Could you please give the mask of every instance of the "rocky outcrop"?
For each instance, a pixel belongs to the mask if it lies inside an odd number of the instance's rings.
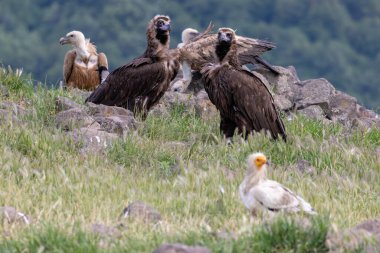
[[[158,222],[162,220],[161,215],[156,209],[149,205],[141,201],[137,201],[128,205],[123,211],[121,215],[121,218],[126,218],[134,220],[138,220],[142,221],[146,223],[153,223],[153,224]]]
[[[211,253],[211,250],[207,249],[209,248],[198,246],[189,246],[181,244],[164,244],[160,246],[155,250],[154,249],[153,253]]]

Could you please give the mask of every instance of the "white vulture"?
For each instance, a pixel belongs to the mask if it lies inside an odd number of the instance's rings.
[[[73,49],[67,52],[65,56],[63,68],[63,73],[64,83],[66,87],[83,89],[88,90],[94,90],[108,75],[108,64],[106,56],[104,53],[97,53],[95,45],[91,43],[89,39],[86,39],[82,32],[78,31],[73,31],[68,33],[65,37],[59,38],[60,45],[69,44],[73,45]]]
[[[310,214],[317,214],[310,204],[287,188],[275,181],[267,179],[266,172],[267,174],[267,167],[269,163],[264,154],[260,153],[254,153],[249,156],[247,161],[248,163],[248,169],[246,172],[245,178],[239,187],[239,191],[242,201],[253,217],[257,216],[257,211],[267,211],[271,213],[276,212],[296,212],[303,211]]]

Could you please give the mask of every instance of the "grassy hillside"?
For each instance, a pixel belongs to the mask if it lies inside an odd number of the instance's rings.
[[[19,116],[22,123],[0,120],[0,206],[13,206],[31,216],[34,222],[29,226],[2,223],[0,229],[0,252],[116,252],[124,250],[132,252],[150,252],[163,242],[179,242],[207,246],[215,252],[250,252],[255,249],[259,252],[311,252],[326,252],[325,240],[328,229],[332,226],[342,229],[351,227],[366,219],[379,217],[380,167],[376,148],[380,146],[380,130],[362,131],[348,131],[339,125],[328,124],[299,117],[285,122],[289,138],[288,143],[271,141],[259,134],[243,143],[237,137],[232,147],[228,147],[218,134],[218,117],[206,122],[178,105],[170,111],[170,117],[150,116],[138,129],[116,143],[104,154],[96,153],[80,154],[78,146],[61,130],[56,129],[54,121],[56,96],[67,96],[83,104],[82,99],[76,94],[57,89],[46,89],[43,85],[33,89],[31,80],[24,76],[18,77],[3,71],[0,75],[0,82],[10,90],[9,97],[3,97],[2,101],[14,102],[26,109],[26,116]],[[248,214],[238,197],[238,188],[246,168],[245,159],[249,153],[261,150],[271,158],[270,177],[286,185],[310,201],[321,216],[311,219],[312,228],[303,228],[295,221],[301,216],[292,216],[296,220],[281,219],[269,226],[258,220],[250,224]],[[114,226],[120,223],[118,219],[124,207],[137,199],[154,206],[161,214],[164,221],[155,225],[124,221],[125,226],[121,236],[107,241],[107,248],[97,247],[104,244],[104,240],[89,232],[91,224],[97,223]],[[307,159],[316,169],[316,175],[303,174],[294,170],[293,165],[298,159]],[[220,238],[215,235],[223,231],[232,234],[232,238]],[[176,163],[180,169],[172,169]]]

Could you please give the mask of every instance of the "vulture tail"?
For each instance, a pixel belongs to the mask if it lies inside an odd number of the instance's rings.
[[[91,102],[97,104],[101,104],[104,99],[106,94],[109,89],[109,84],[105,81],[104,81],[95,89],[85,101],[86,102]]]
[[[272,65],[259,56],[256,56],[254,57],[256,61],[262,65],[275,74],[278,75],[280,74],[277,70],[272,67]]]

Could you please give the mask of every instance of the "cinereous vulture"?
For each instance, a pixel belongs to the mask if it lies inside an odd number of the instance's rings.
[[[95,103],[122,107],[126,108],[145,119],[150,108],[156,104],[169,87],[170,82],[174,79],[178,71],[179,67],[178,57],[173,55],[174,52],[169,51],[170,35],[171,29],[170,24],[171,20],[168,16],[160,15],[156,15],[149,23],[146,31],[147,39],[147,48],[143,54],[125,65],[118,68],[111,72],[104,82],[88,97],[86,101]]]
[[[237,55],[237,49],[238,47],[235,32],[229,28],[220,28],[217,35],[217,42],[214,50],[217,58],[217,62],[213,64],[209,64],[202,68],[201,72],[204,79],[205,89],[212,103],[216,106],[220,113],[221,119],[220,127],[221,131],[228,140],[232,137],[237,127],[239,133],[245,136],[255,131],[258,132],[262,130],[269,132],[272,138],[276,139],[280,136],[286,141],[286,134],[284,125],[275,107],[273,98],[270,92],[263,82],[250,72],[243,69]]]
[[[60,45],[69,44],[73,45],[73,49],[67,52],[64,59],[63,71],[64,85],[70,88],[76,88],[88,90],[94,90],[108,74],[108,64],[106,56],[104,53],[97,53],[95,45],[91,43],[89,39],[86,39],[82,32],[78,31],[73,31],[68,33],[65,37],[59,38]]]

